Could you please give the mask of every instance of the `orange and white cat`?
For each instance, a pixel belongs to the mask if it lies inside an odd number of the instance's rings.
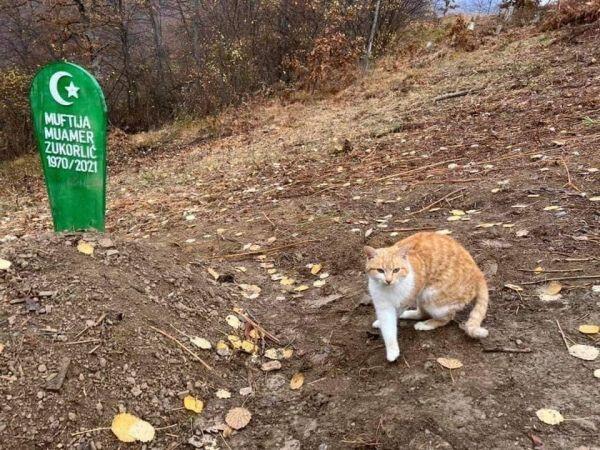
[[[488,336],[488,330],[480,326],[486,314],[488,305],[488,288],[483,274],[467,250],[451,237],[429,232],[421,232],[404,239],[389,247],[376,249],[368,246],[364,248],[367,258],[366,267],[369,290],[375,309],[377,318],[372,326],[380,329],[385,345],[388,362],[395,361],[400,354],[397,336],[397,318],[419,320],[429,317],[429,319],[417,322],[413,328],[422,331],[431,330],[446,325],[454,318],[455,313],[474,301],[474,307],[466,323],[461,326],[470,337],[477,338],[484,338]]]

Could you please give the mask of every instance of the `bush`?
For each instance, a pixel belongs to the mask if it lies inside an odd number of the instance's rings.
[[[542,30],[549,30],[558,29],[570,25],[576,25],[594,22],[600,20],[600,0],[563,0],[554,10],[549,13],[542,25]]]
[[[31,131],[30,114],[28,98],[28,92],[31,79],[30,76],[16,69],[9,69],[11,70],[0,71],[0,98],[2,98],[2,102],[0,102],[0,160],[8,159],[32,151],[34,148],[33,136]]]

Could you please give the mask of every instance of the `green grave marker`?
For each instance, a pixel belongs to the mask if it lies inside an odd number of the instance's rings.
[[[106,143],[107,109],[102,91],[96,79],[83,68],[68,62],[54,62],[43,67],[35,76],[30,91],[30,99],[35,135],[42,162],[53,219],[55,231],[95,229],[104,232],[105,222],[106,171]]]

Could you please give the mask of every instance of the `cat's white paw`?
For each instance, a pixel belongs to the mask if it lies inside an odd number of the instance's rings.
[[[375,328],[380,328],[380,324],[379,320],[375,320],[372,324],[372,327]]]
[[[423,322],[418,322],[414,325],[414,329],[420,331],[429,331],[434,329],[437,327],[431,326],[433,325],[427,323],[427,321],[421,321]]]
[[[398,316],[400,319],[417,320],[422,318],[422,315],[419,310],[407,310]]]
[[[386,349],[386,357],[389,362],[393,362],[397,360],[400,354],[399,346],[398,348],[397,346],[391,349]]]

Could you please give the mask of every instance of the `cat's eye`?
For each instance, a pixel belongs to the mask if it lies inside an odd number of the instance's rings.
[[[385,273],[384,269],[380,268],[376,270],[380,273]]]
[[[393,268],[393,273],[398,273],[400,270],[400,268],[395,268],[394,270]]]

